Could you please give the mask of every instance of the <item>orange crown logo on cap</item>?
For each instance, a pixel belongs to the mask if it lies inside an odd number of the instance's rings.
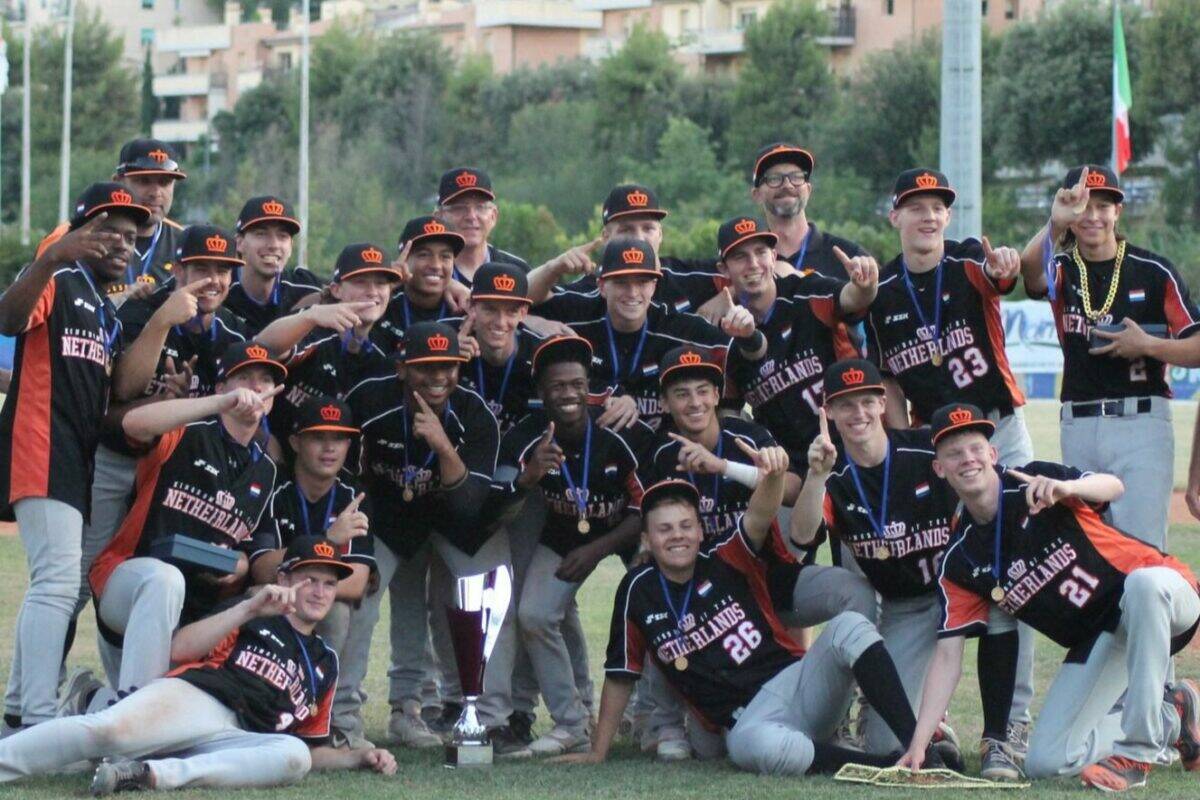
[[[267,349],[259,345],[252,345],[245,350],[246,354],[249,358],[258,359],[265,359],[269,358],[269,353]]]
[[[368,247],[361,252],[360,257],[363,262],[375,264],[381,264],[383,260],[383,253],[375,247]]]
[[[754,220],[748,219],[744,219],[734,224],[734,231],[739,234],[746,234],[754,232],[757,226]]]
[[[333,558],[335,554],[335,549],[330,544],[323,542],[319,542],[313,545],[314,554],[324,558]]]
[[[439,334],[427,338],[427,345],[430,351],[437,352],[444,352],[448,350],[450,342],[447,336]]]
[[[637,207],[643,207],[647,206],[649,202],[649,198],[648,194],[639,190],[635,190],[628,193],[626,197],[627,202],[630,206]]]
[[[644,263],[645,256],[643,252],[639,249],[631,247],[623,251],[621,255],[623,263],[629,265],[640,265]]]
[[[1106,186],[1106,177],[1103,173],[1096,171],[1089,171],[1086,180],[1086,185],[1089,187],[1102,187]]]
[[[694,352],[685,352],[680,357],[679,361],[680,365],[691,366],[701,364],[703,360],[699,354]]]
[[[228,247],[228,241],[222,236],[218,235],[214,235],[206,238],[205,242],[208,252],[213,253],[225,253]]]
[[[847,385],[854,385],[861,384],[865,379],[865,374],[863,370],[855,368],[847,370],[842,374],[843,383]]]
[[[515,291],[516,281],[512,276],[504,275],[498,275],[493,278],[493,288],[498,291],[507,292]]]
[[[969,409],[961,408],[956,408],[948,414],[949,418],[952,424],[958,425],[970,422],[973,418],[973,414]]]
[[[116,190],[111,193],[110,198],[113,203],[125,205],[132,204],[133,199],[131,194],[123,190]]]
[[[322,419],[328,422],[340,422],[342,414],[341,410],[337,405],[329,404],[320,408],[320,415]]]
[[[263,203],[262,210],[265,214],[272,215],[282,215],[285,209],[283,204],[275,200],[271,200]]]
[[[455,177],[455,183],[460,188],[469,188],[477,185],[477,177],[475,174],[468,172],[462,172]]]
[[[156,149],[149,152],[148,155],[151,159],[160,164],[164,162],[168,159],[168,153],[161,149]]]
[[[916,185],[920,188],[924,189],[935,188],[938,186],[938,179],[933,175],[929,173],[924,173],[915,179]]]
[[[444,225],[436,221],[430,221],[425,224],[423,228],[423,233],[426,235],[445,233],[447,229]]]

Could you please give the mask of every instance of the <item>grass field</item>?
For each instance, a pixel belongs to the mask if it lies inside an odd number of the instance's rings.
[[[661,765],[626,744],[618,749],[609,763],[598,767],[555,767],[534,762],[505,765],[475,772],[450,771],[440,767],[440,752],[397,751],[400,772],[391,780],[362,773],[333,773],[312,775],[302,785],[280,790],[238,792],[237,797],[382,799],[433,800],[468,798],[531,800],[555,797],[587,797],[593,799],[752,798],[794,798],[800,791],[813,800],[915,796],[918,791],[863,789],[825,779],[793,779],[765,778],[739,773],[726,764],[691,762],[681,765]],[[610,558],[581,590],[580,605],[589,639],[593,670],[599,677],[613,591],[621,575],[619,562]],[[0,667],[6,677],[11,650],[13,618],[26,582],[22,548],[16,537],[0,537]],[[978,693],[975,687],[974,646],[968,651],[963,682],[952,706],[951,721],[969,751],[980,734]],[[5,798],[54,798],[86,794],[87,781],[83,775],[43,779],[0,790]],[[1034,403],[1027,415],[1039,458],[1058,457],[1056,403]],[[1200,795],[1198,780],[1176,767],[1153,772],[1149,791],[1163,798],[1194,798]],[[1192,565],[1200,565],[1200,525],[1176,525],[1171,530],[1171,550]],[[385,697],[386,621],[380,621],[367,688],[373,698]],[[1186,464],[1195,404],[1176,404],[1178,485]],[[93,620],[86,611],[71,662],[97,666]],[[1040,692],[1048,685],[1063,653],[1044,639],[1039,642],[1036,685]],[[1076,780],[1040,781],[1031,791],[1039,797],[1085,796]],[[376,700],[368,705],[368,734],[380,742],[386,724],[387,704]],[[1180,675],[1200,675],[1200,650],[1191,648],[1179,657]],[[217,797],[214,791],[190,791],[173,794],[180,797]],[[1012,791],[979,791],[976,797],[1011,797]]]

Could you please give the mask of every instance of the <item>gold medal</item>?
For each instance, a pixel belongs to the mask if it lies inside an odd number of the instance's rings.
[[[673,663],[676,670],[681,671],[685,671],[688,667],[689,663],[687,657],[681,655],[676,658]]]
[[[315,717],[318,712],[318,707],[317,703],[313,702],[308,705],[308,709],[310,718]]]
[[[943,355],[939,352],[934,352],[931,357],[931,362],[934,367],[940,367],[943,362]]]
[[[878,544],[875,550],[875,558],[879,560],[887,560],[891,555],[889,547],[885,544]]]
[[[405,486],[402,495],[404,502],[411,502],[414,498],[414,493],[413,489],[409,486]]]
[[[589,533],[591,528],[590,523],[586,518],[580,518],[577,524],[577,528],[580,533],[585,535]]]
[[[992,588],[990,594],[991,598],[994,602],[999,603],[1005,599],[1006,595],[1004,589],[997,585]]]

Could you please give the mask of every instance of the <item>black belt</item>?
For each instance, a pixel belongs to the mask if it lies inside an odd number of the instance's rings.
[[[1113,399],[1070,403],[1072,418],[1111,417],[1126,416],[1126,399]],[[1138,397],[1136,401],[1134,414],[1150,413],[1152,406],[1152,398],[1146,397]]]

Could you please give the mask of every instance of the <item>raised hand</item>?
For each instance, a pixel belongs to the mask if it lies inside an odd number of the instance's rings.
[[[227,391],[224,395],[224,411],[241,416],[256,416],[265,414],[270,411],[271,400],[286,388],[286,384],[281,383],[266,391],[259,393],[244,387],[240,387]]]
[[[879,269],[877,261],[871,255],[861,255],[850,257],[839,246],[833,246],[833,253],[847,273],[852,283],[861,289],[873,291],[878,287]]]
[[[757,449],[741,438],[736,438],[735,443],[751,460],[753,464],[757,467],[762,478],[781,475],[787,471],[789,464],[789,458],[787,452],[784,448],[776,446],[769,446]]]
[[[667,432],[670,438],[680,443],[677,471],[690,472],[709,475],[722,473],[726,465],[725,460],[718,457],[702,444],[690,440],[685,437],[673,432]]]
[[[172,398],[182,398],[190,396],[192,378],[199,356],[194,356],[177,368],[174,359],[169,356],[165,359],[161,380],[162,393]]]
[[[453,279],[448,282],[443,298],[446,304],[448,311],[452,314],[465,314],[470,307],[470,290],[462,283]]]
[[[754,318],[751,312],[743,306],[735,304],[720,321],[720,327],[723,332],[734,338],[741,339],[753,335],[756,328]]]
[[[105,257],[111,248],[121,243],[122,236],[114,231],[102,230],[100,227],[108,217],[108,212],[101,212],[76,230],[69,231],[48,247],[54,261],[65,263],[96,260]]]
[[[996,280],[1003,281],[1015,278],[1020,270],[1020,254],[1015,248],[1005,247],[993,248],[987,236],[982,236],[982,244],[985,260],[985,269],[989,276]]]
[[[1045,476],[1032,476],[1018,470],[1010,468],[1006,472],[1026,484],[1026,502],[1029,514],[1033,515],[1063,500],[1073,496],[1073,486],[1071,482],[1058,480]]]
[[[1089,170],[1084,167],[1075,185],[1070,188],[1061,188],[1057,190],[1052,204],[1051,215],[1051,224],[1060,233],[1083,216],[1090,198],[1090,190],[1087,185]]]
[[[414,397],[418,405],[419,409],[414,416],[413,427],[413,433],[424,440],[431,450],[440,453],[452,448],[439,417],[419,394],[414,393]]]
[[[325,533],[326,538],[340,546],[348,544],[351,540],[367,535],[369,531],[369,520],[366,514],[358,509],[365,496],[365,493],[359,493],[337,516]]]
[[[331,329],[341,333],[351,331],[362,322],[359,314],[375,306],[374,301],[357,301],[327,304],[318,304],[311,306],[304,312],[313,322],[315,326]]]
[[[249,609],[254,616],[274,616],[293,613],[295,609],[295,596],[298,589],[310,582],[312,578],[306,578],[296,584],[288,587],[274,584],[265,585],[248,600]]]
[[[831,440],[826,412],[822,406],[819,410],[819,434],[810,445],[808,452],[808,460],[809,474],[821,477],[826,476],[831,472],[837,457],[837,451]]]
[[[615,431],[631,427],[640,418],[635,398],[629,395],[609,396],[604,402],[604,410],[595,422],[603,427],[612,427]]]
[[[397,257],[390,265],[399,275],[399,282],[402,287],[411,278],[411,272],[408,267],[408,259],[411,252],[412,244],[410,240],[404,244]]]
[[[473,359],[479,357],[481,352],[479,343],[476,338],[472,336],[474,317],[468,314],[459,330],[458,335],[460,354],[469,359]]]
[[[727,285],[719,292],[697,309],[696,313],[715,327],[720,327],[722,320],[736,305]]]
[[[552,420],[525,463],[519,481],[524,488],[531,488],[535,485],[552,469],[560,468],[565,459],[565,455],[561,448],[554,440],[554,424]]]
[[[595,271],[596,266],[591,257],[592,253],[604,242],[603,237],[598,237],[586,243],[570,248],[555,258],[551,263],[556,274],[561,275],[571,275],[590,274]]]

